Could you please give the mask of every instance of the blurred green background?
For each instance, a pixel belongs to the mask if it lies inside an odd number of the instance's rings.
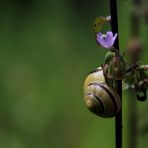
[[[94,115],[87,110],[83,101],[83,82],[86,76],[89,72],[103,63],[104,57],[106,51],[96,45],[92,31],[92,24],[96,17],[109,15],[109,5],[108,0],[95,0],[93,1],[85,0],[0,0],[0,66],[1,68],[0,75],[0,148],[98,148],[114,148],[115,143],[114,126],[114,118],[110,119],[103,119]],[[131,8],[129,0],[118,0],[120,46],[122,52],[126,50],[126,45],[130,35],[130,23],[129,16]],[[123,100],[123,147],[127,148],[128,142],[128,128],[127,124],[128,108],[128,95],[124,91]],[[147,128],[148,119],[146,115],[148,102],[138,102],[139,129]],[[145,50],[141,62],[147,63],[148,45],[147,41],[148,33],[147,26],[143,21],[141,26],[141,39]],[[138,135],[138,148],[146,148],[148,135],[146,129],[144,134],[139,130]]]

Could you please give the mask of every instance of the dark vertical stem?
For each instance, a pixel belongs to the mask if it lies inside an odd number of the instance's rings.
[[[116,142],[116,148],[122,148],[122,106],[120,112],[116,115],[115,120],[115,126]],[[111,21],[111,26],[112,32],[115,33],[113,34],[118,33],[118,24],[117,9],[117,1],[115,0],[110,0],[110,5]],[[120,81],[116,81],[115,86],[117,91],[119,95],[121,100],[121,105],[122,103],[122,81],[118,80]],[[114,46],[119,52],[119,38],[118,38],[117,38],[115,43]],[[118,36],[119,37],[119,33]]]
[[[117,115],[116,114],[115,121],[115,127],[116,141],[116,148],[122,148],[122,81],[117,81],[116,84],[116,89],[120,97],[121,101],[121,109]]]
[[[111,26],[112,32],[115,33],[113,34],[118,33],[118,24],[117,9],[117,4],[116,0],[110,0],[110,6],[111,20]],[[115,42],[114,47],[119,50],[119,33]]]

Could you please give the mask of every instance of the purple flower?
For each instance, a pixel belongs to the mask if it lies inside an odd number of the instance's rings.
[[[117,32],[113,37],[113,33],[110,31],[109,30],[106,34],[98,33],[96,39],[97,43],[101,45],[102,47],[110,49],[111,48],[112,48],[115,41],[117,37]]]

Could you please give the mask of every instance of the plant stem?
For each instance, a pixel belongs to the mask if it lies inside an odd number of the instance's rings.
[[[128,133],[129,137],[129,142],[128,147],[131,148],[136,148],[137,146],[137,105],[135,93],[131,90],[129,90],[129,103],[128,101],[129,107],[128,105],[129,111],[127,112],[129,112],[128,116],[129,120],[128,118],[129,124],[128,126],[129,130],[129,135]],[[134,9],[133,10],[131,14],[131,34],[132,38],[138,38],[140,33],[140,18],[137,13],[137,12],[139,9],[140,3],[141,5],[141,0],[132,0],[132,5]],[[131,57],[130,61],[131,59],[131,64],[134,64],[138,62],[140,58],[140,56],[139,54],[136,58],[132,57]]]
[[[115,87],[120,97],[121,101],[121,109],[117,115],[116,114],[115,121],[115,133],[116,139],[115,144],[116,142],[116,148],[122,148],[122,82],[123,81],[119,80],[115,82]],[[112,32],[115,33],[113,34],[118,33],[118,24],[117,9],[117,1],[115,0],[110,0],[110,5],[111,21],[111,26]],[[114,46],[118,51],[119,54],[119,33],[118,36],[115,42]]]
[[[128,126],[129,131],[128,134],[128,148],[136,148],[137,146],[137,102],[136,97],[133,91],[131,90],[129,90],[129,95],[128,93],[129,97],[128,95],[129,99],[128,104],[128,114],[129,112],[128,117],[128,123],[129,121]]]

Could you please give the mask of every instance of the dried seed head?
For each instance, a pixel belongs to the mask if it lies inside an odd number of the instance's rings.
[[[135,38],[130,39],[127,46],[128,48],[127,52],[128,56],[132,62],[137,62],[138,61],[141,54],[142,47],[141,46],[140,40],[138,38],[134,37]]]

